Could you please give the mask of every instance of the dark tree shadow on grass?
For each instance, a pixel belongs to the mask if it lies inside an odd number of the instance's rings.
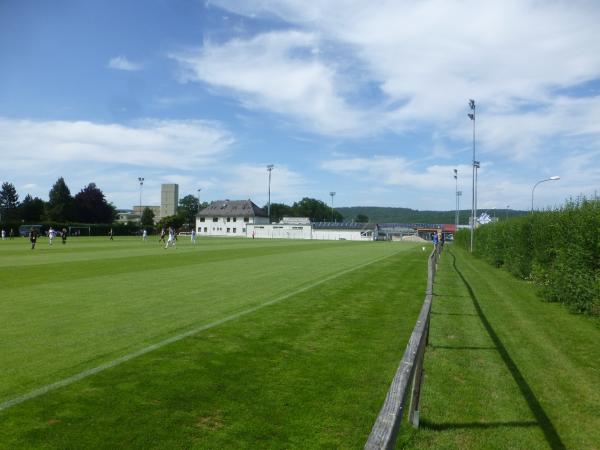
[[[489,336],[494,344],[497,350],[519,388],[530,409],[536,420],[536,424],[541,428],[547,441],[551,448],[557,450],[566,448],[554,426],[525,379],[516,364],[512,359],[502,342],[487,319],[471,286],[456,265],[456,256],[450,252],[453,259],[453,268],[462,280],[468,291],[476,311]],[[445,427],[441,429],[450,429],[454,425],[462,428],[461,424],[435,424],[434,426]],[[530,422],[515,422],[518,423],[524,423],[528,424]],[[477,426],[480,424],[470,424]]]
[[[424,419],[420,420],[420,426],[425,429],[428,429],[436,431],[442,431],[460,429],[486,429],[507,427],[512,428],[517,427],[522,428],[533,427],[537,427],[538,423],[534,421],[518,421],[496,422],[477,422],[455,423],[438,423],[430,422]]]

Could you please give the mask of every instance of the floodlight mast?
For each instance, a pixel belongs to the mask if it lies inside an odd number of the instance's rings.
[[[143,187],[144,179],[143,177],[138,177],[138,179],[140,187],[140,196],[139,200],[140,208],[140,227],[142,227],[143,226],[142,221],[142,191]]]
[[[458,184],[458,170],[454,168],[455,189],[455,225],[456,229],[455,232],[458,228],[459,220],[458,213],[459,215],[459,205]]]
[[[472,167],[472,201],[470,241],[470,252],[473,252],[474,242],[474,232],[476,220],[477,208],[477,169],[479,166],[479,162],[475,158],[476,156],[475,139],[476,111],[475,99],[469,99],[469,107],[472,112],[468,113],[468,117],[473,121],[473,131],[472,146],[473,150]]]
[[[268,166],[267,164],[268,176],[268,215],[269,223],[271,223],[271,187],[270,189],[271,183],[271,173],[274,167],[274,165],[273,164],[269,164]]]
[[[336,194],[337,193],[332,191],[330,192],[331,200],[331,221],[334,222],[334,208],[333,203],[334,197]]]
[[[197,209],[197,215],[199,214],[200,210],[200,196],[201,188],[198,188],[197,191],[198,195],[197,196],[197,200],[198,204]],[[196,223],[194,223],[194,228],[196,228]]]

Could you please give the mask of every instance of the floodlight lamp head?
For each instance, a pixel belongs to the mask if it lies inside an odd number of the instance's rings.
[[[274,168],[274,165],[273,164],[269,164],[268,166],[267,164],[267,170],[270,171]]]
[[[560,180],[560,176],[553,176],[548,179],[552,180]]]
[[[471,120],[475,120],[475,118],[474,114],[470,113],[469,112],[468,116]]]
[[[475,108],[475,100],[473,99],[469,99],[469,105],[470,109],[474,110]]]

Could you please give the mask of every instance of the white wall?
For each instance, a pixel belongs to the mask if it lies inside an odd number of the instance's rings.
[[[240,237],[245,237],[247,233],[247,227],[255,222],[260,223],[264,223],[268,222],[268,218],[258,217],[248,217],[248,222],[245,222],[243,216],[239,217],[203,217],[204,222],[201,221],[202,218],[196,218],[196,229],[199,236],[217,236]]]
[[[253,234],[255,238],[284,239],[311,239],[311,234],[312,228],[310,225],[288,224],[252,224],[247,227],[247,231],[246,233],[247,237],[252,238]]]
[[[289,224],[268,224],[264,225],[260,224],[252,224],[247,227],[246,237],[252,238],[253,231],[255,238],[263,238],[276,239],[280,238],[287,239],[304,239],[327,240],[342,240],[365,241],[372,241],[373,237],[371,229],[364,232],[357,230],[313,230],[311,225]]]
[[[365,241],[372,241],[373,239],[372,231],[370,230],[363,232],[359,230],[352,230],[322,229],[314,230],[313,228],[312,234],[312,238],[316,240],[342,240]]]

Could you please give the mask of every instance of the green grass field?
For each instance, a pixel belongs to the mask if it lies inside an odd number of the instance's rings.
[[[71,238],[65,246],[55,243],[51,249],[43,238],[33,252],[25,239],[0,242],[0,285],[2,290],[0,340],[0,448],[362,448],[380,408],[422,304],[426,280],[426,254],[419,245],[398,243],[283,241],[231,239],[201,239],[194,247],[187,238],[180,238],[177,248],[162,249],[153,238],[147,244],[138,239],[117,237],[113,243],[104,238]]]
[[[406,448],[431,449],[600,449],[600,323],[595,319],[570,313],[564,305],[540,301],[532,284],[515,278],[505,271],[497,269],[459,249],[451,247],[442,256],[436,280],[429,345],[425,359],[426,376],[421,403],[421,427],[417,432],[405,428],[401,443]]]

